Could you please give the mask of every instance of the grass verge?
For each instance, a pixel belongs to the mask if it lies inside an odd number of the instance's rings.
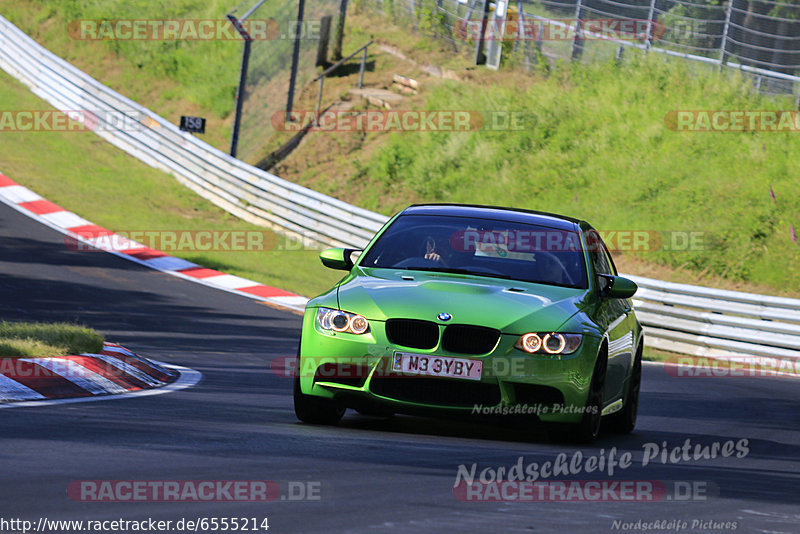
[[[666,351],[664,351],[645,346],[643,349],[642,358],[644,361],[665,362],[672,362],[676,361],[676,358],[683,356],[682,354]]]
[[[164,231],[221,231],[238,230],[264,232],[264,228],[243,222],[182,186],[171,176],[147,166],[89,132],[21,131],[5,131],[0,134],[0,172],[57,204],[115,232]],[[318,250],[256,250],[227,251],[177,250],[168,253],[205,266],[305,295],[314,295],[328,288],[340,275],[321,266],[317,257]],[[48,105],[6,74],[0,71],[0,102],[12,102],[15,109],[51,109]],[[275,241],[265,238],[264,243]]]
[[[100,0],[89,2],[70,0],[57,1],[34,0],[29,2],[4,2],[2,14],[26,33],[55,53],[102,82],[137,102],[143,102],[176,125],[181,115],[195,115],[207,117],[207,141],[220,148],[227,149],[231,122],[228,118],[233,107],[241,50],[239,41],[199,39],[184,41],[81,39],[75,23],[82,20],[182,20],[222,19],[240,3],[234,0],[178,0],[167,2],[118,2],[114,0]]]
[[[455,81],[421,77],[424,110],[465,110],[476,113],[515,112],[525,119],[521,128],[423,132],[317,132],[276,169],[281,176],[388,215],[414,201],[506,205],[569,215],[589,221],[603,233],[650,231],[655,239],[640,250],[611,242],[610,247],[632,259],[622,261],[635,268],[647,264],[681,272],[684,282],[800,297],[800,205],[793,200],[800,194],[800,173],[793,164],[800,156],[800,148],[791,131],[690,132],[673,130],[667,118],[682,110],[721,110],[728,111],[793,110],[791,99],[770,99],[754,95],[748,82],[736,74],[725,76],[661,57],[632,55],[626,63],[555,64],[548,74],[467,74],[471,79]],[[390,73],[381,80],[369,83],[390,84]],[[690,235],[698,238],[693,244],[685,240]],[[349,148],[336,152],[336,145]]]
[[[800,296],[800,254],[795,229],[800,223],[800,205],[791,200],[800,194],[800,173],[793,164],[800,156],[800,147],[788,132],[691,133],[671,131],[664,120],[674,110],[735,110],[790,109],[791,102],[754,97],[743,79],[697,71],[684,62],[634,57],[619,66],[610,63],[554,65],[549,71],[529,75],[505,69],[495,72],[469,67],[465,59],[431,38],[356,11],[349,17],[345,52],[372,38],[396,48],[408,57],[409,62],[370,50],[370,69],[365,78],[369,87],[389,87],[392,73],[412,75],[423,83],[420,94],[404,103],[407,108],[521,112],[527,119],[524,129],[457,132],[321,132],[308,135],[298,150],[277,168],[278,175],[353,203],[388,214],[412,202],[445,201],[508,205],[550,211],[587,219],[604,232],[647,230],[669,238],[693,233],[701,236],[698,246],[688,249],[668,241],[648,250],[615,255],[622,271],[675,281],[788,296]],[[112,229],[128,230],[248,228],[176,184],[173,180],[101,145],[100,140],[31,149],[23,142],[45,134],[17,135],[19,143],[4,143],[15,136],[4,132],[0,169],[62,205]],[[161,42],[121,44],[75,42],[58,35],[59,23],[87,12],[40,2],[16,3],[9,9],[14,21],[36,33],[44,44],[83,67],[97,51],[104,64],[116,66],[105,73],[95,65],[92,72],[107,84],[120,72],[136,73],[135,83],[116,88],[164,113],[167,108],[196,98],[176,90],[177,82],[169,75],[155,84],[165,60],[186,58]],[[190,260],[309,295],[324,289],[338,277],[319,267],[315,253],[301,252],[260,254],[238,253],[177,253]],[[326,82],[326,100],[352,87],[356,73]],[[421,67],[430,60],[455,72],[457,81],[428,76]],[[309,110],[315,102],[316,88],[307,86],[297,103]],[[189,15],[205,8],[198,2],[178,2]],[[157,98],[142,100],[146,86],[157,93]],[[214,2],[209,10],[226,11],[225,2]],[[130,64],[138,55],[146,59],[133,68]],[[116,60],[107,51],[117,45]],[[85,169],[73,173],[72,163]]]
[[[82,325],[66,323],[29,323],[25,322],[17,323],[2,321],[0,325],[0,358],[11,357],[52,357],[85,353],[97,353],[102,350],[104,338],[101,334],[92,329]]]

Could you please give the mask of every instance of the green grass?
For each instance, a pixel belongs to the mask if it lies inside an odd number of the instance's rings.
[[[61,206],[113,231],[242,230],[265,230],[235,218],[179,184],[173,177],[149,167],[89,132],[6,132],[0,133],[0,172]],[[340,275],[321,266],[317,257],[318,251],[309,250],[289,251],[189,251],[170,251],[170,254],[216,269],[305,295],[313,295],[327,289]],[[50,107],[4,73],[0,73],[0,102],[14,103],[7,107],[24,110],[46,109]]]
[[[94,41],[78,39],[68,31],[70,22],[84,20],[110,20],[222,19],[241,2],[234,0],[212,0],[201,2],[194,0],[155,1],[139,0],[120,2],[113,0],[61,0],[57,2],[34,0],[29,2],[7,2],[3,9],[3,15],[29,34],[38,37],[55,50],[76,55],[96,44],[115,55],[120,63],[130,68],[121,80],[129,91],[147,91],[149,84],[164,77],[181,83],[181,99],[198,104],[220,116],[226,115],[232,109],[241,49],[240,43],[227,40],[190,40],[180,41],[116,40]]]
[[[695,68],[689,63],[631,54],[621,67],[608,62],[589,65],[555,64],[548,73],[528,76],[515,72],[465,68],[466,60],[424,35],[354,15],[345,42],[345,52],[359,46],[375,32],[380,40],[394,45],[421,63],[443,59],[464,79],[459,82],[422,78],[425,108],[523,112],[528,119],[523,130],[422,133],[367,134],[357,150],[336,155],[334,164],[322,167],[311,135],[292,157],[306,161],[290,179],[387,215],[414,201],[447,201],[510,205],[583,217],[603,231],[643,230],[703,233],[702,249],[689,251],[659,250],[639,254],[639,259],[682,272],[758,286],[781,294],[800,295],[800,249],[791,236],[791,228],[800,229],[800,171],[796,168],[800,147],[793,133],[682,133],[669,130],[663,120],[669,111],[707,109],[793,109],[791,101],[773,101],[754,96],[742,79]],[[99,224],[118,230],[253,228],[215,208],[168,177],[142,165],[89,134],[2,134],[0,171]],[[193,72],[183,55],[159,43],[145,54],[137,47],[154,45],[134,42],[129,44],[93,43],[102,47],[120,46],[116,70],[100,77],[104,81],[133,77],[123,92],[134,99],[149,92],[160,74],[165,76],[154,101],[144,100],[158,111],[195,100],[212,109],[212,100],[198,98],[196,85],[213,84],[218,77],[194,77],[184,91],[176,79]],[[321,291],[338,277],[320,268],[314,252],[177,253],[177,256],[308,295]],[[57,53],[88,63],[89,45],[58,38],[58,25],[73,16],[100,16],[111,0],[100,0],[85,8],[83,3],[15,3],[7,9],[13,21],[34,32]],[[228,3],[212,1],[207,8],[190,0],[182,0],[158,17],[228,12]],[[23,110],[42,105],[38,100],[4,84],[0,97]],[[391,65],[387,55],[376,55],[381,74],[409,68],[407,64]],[[136,1],[126,13],[143,18],[160,9],[140,7]],[[180,59],[177,70],[167,72],[161,63]],[[196,57],[200,43],[180,43]],[[378,73],[367,73],[367,83],[381,84]],[[131,67],[140,52],[146,61]],[[212,66],[225,61],[209,56]]]
[[[178,123],[181,115],[203,116],[207,119],[206,132],[199,137],[223,151],[229,151],[236,89],[238,84],[243,41],[223,34],[221,39],[158,40],[152,39],[81,39],[81,21],[131,20],[156,23],[162,21],[185,22],[184,29],[201,27],[195,21],[218,21],[215,28],[228,29],[226,14],[241,16],[255,3],[244,0],[173,0],[167,1],[133,0],[122,2],[115,0],[33,0],[4,2],[2,15],[49,49],[115,90],[151,109],[174,124]],[[262,155],[265,134],[271,131],[270,119],[286,102],[286,85],[294,40],[284,39],[253,40],[238,148],[239,158],[257,161]],[[280,32],[286,33],[297,16],[296,2],[292,0],[271,0],[260,7],[249,20],[274,20]],[[317,69],[313,66],[316,43],[304,38],[298,81],[301,86]],[[330,12],[336,8],[332,0],[306,3],[305,18],[312,23],[320,18],[320,9]],[[102,26],[94,26],[96,34],[90,30],[86,35],[102,35]]]
[[[158,1],[136,0],[125,2],[110,0],[61,0],[54,2],[43,0],[34,0],[23,2],[4,2],[2,15],[52,51],[110,87],[135,101],[143,103],[176,125],[182,114],[207,117],[206,133],[200,137],[220,149],[227,151],[229,147],[231,120],[241,55],[241,42],[230,40],[195,40],[173,41],[135,40],[88,40],[75,38],[71,23],[82,20],[123,20],[222,19],[240,4],[235,0],[212,0],[204,2],[193,0]]]
[[[795,166],[800,156],[796,133],[691,133],[671,131],[663,120],[670,110],[734,110],[793,109],[791,101],[772,101],[752,95],[743,80],[690,70],[686,63],[651,57],[633,59],[622,66],[610,64],[556,66],[550,76],[536,84],[484,87],[450,82],[432,89],[426,103],[428,109],[451,109],[521,111],[527,118],[525,129],[515,131],[440,132],[428,134],[398,132],[368,159],[356,158],[350,165],[364,170],[351,178],[362,187],[362,206],[389,214],[403,205],[403,200],[388,204],[381,199],[384,190],[401,184],[426,201],[464,202],[514,206],[566,214],[588,220],[601,230],[641,230],[703,232],[702,248],[690,251],[660,250],[641,254],[644,259],[671,266],[707,272],[735,281],[747,281],[797,292],[800,288],[800,250],[791,236],[791,227],[800,228],[800,170]],[[771,201],[770,186],[777,200]]]
[[[643,349],[642,359],[645,361],[666,362],[675,362],[677,358],[681,357],[681,354],[667,351],[663,351],[646,346]]]
[[[97,353],[102,349],[104,340],[103,336],[94,330],[85,326],[67,323],[14,323],[4,321],[0,323],[0,357],[50,357],[86,353]]]

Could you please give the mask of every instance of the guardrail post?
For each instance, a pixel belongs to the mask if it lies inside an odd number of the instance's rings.
[[[575,33],[570,54],[571,60],[579,59],[582,54],[584,44],[582,22],[582,0],[577,0],[575,15]]]
[[[796,109],[800,109],[800,82],[796,82],[795,84],[796,90],[795,107]]]
[[[725,15],[722,38],[721,39],[721,50],[719,66],[719,71],[727,64],[727,51],[726,49],[731,15],[733,0],[727,0],[725,11]]]

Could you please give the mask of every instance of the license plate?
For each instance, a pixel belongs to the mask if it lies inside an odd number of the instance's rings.
[[[480,380],[482,372],[483,361],[439,356],[397,352],[394,354],[392,370],[404,374],[459,378],[473,380]]]

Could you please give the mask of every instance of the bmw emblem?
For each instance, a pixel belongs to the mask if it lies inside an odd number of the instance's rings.
[[[441,321],[448,321],[453,317],[448,313],[444,312],[437,314],[437,319],[439,319]]]

